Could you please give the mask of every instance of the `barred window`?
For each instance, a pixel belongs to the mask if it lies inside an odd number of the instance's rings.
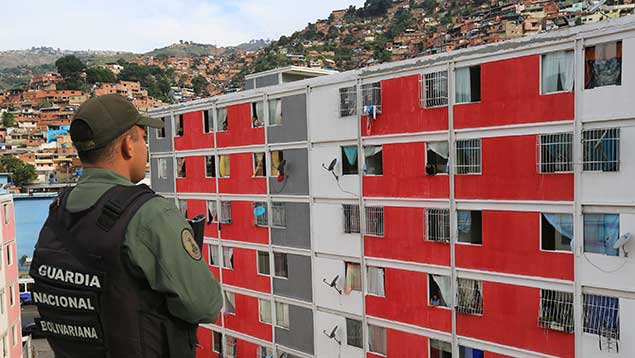
[[[377,112],[380,113],[381,111],[381,82],[376,82],[362,85],[362,90],[363,106],[366,107],[373,106],[377,108]]]
[[[271,205],[272,227],[285,228],[286,226],[286,210],[285,203],[281,202],[273,202]]]
[[[560,133],[556,134],[550,134],[540,135],[538,138],[539,156],[538,169],[539,173],[564,173],[572,171],[572,139],[573,135],[570,133]]]
[[[356,347],[363,348],[362,329],[362,322],[354,319],[346,318],[346,331],[347,345]]]
[[[455,167],[457,175],[464,174],[481,174],[481,139],[470,139],[466,140],[456,140],[456,165]]]
[[[595,129],[583,131],[583,170],[588,171],[596,171],[615,172],[620,170],[620,128],[611,128],[609,129]]]
[[[431,107],[444,106],[448,104],[448,80],[447,71],[440,71],[431,73],[423,74],[420,79],[420,99],[422,107]]]
[[[457,278],[457,311],[461,313],[476,315],[483,315],[482,283],[482,281],[480,281],[462,278]]]
[[[619,299],[614,297],[587,294],[583,294],[583,314],[584,332],[614,339],[620,339],[620,328]]]
[[[232,211],[231,202],[229,201],[221,201],[221,211],[220,222],[224,224],[231,224],[232,222]]]
[[[360,233],[360,213],[358,205],[345,204],[343,205],[344,219],[344,233]]]
[[[426,237],[428,241],[443,242],[450,242],[450,216],[449,209],[442,209],[428,208],[426,211]]]
[[[366,235],[369,235],[383,237],[384,235],[384,207],[365,207],[366,223]]]
[[[255,202],[253,203],[254,213],[255,213],[257,209],[261,210],[264,209],[264,213],[260,215],[254,215],[255,219],[255,225],[260,226],[268,226],[267,206],[267,202]]]
[[[573,293],[543,289],[541,289],[541,296],[539,318],[538,323],[540,327],[544,328],[568,333],[572,333],[574,329],[573,320],[574,320],[573,311]]]
[[[356,99],[357,94],[355,85],[350,87],[339,88],[340,104],[340,117],[344,117],[356,115],[357,111],[356,104],[357,98]]]
[[[280,278],[288,278],[288,258],[286,253],[280,253],[276,252],[275,254],[274,252],[274,276]]]

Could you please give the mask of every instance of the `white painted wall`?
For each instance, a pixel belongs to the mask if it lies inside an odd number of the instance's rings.
[[[352,199],[359,196],[359,175],[342,175],[342,161],[346,159],[342,157],[341,144],[332,144],[315,146],[310,150],[311,162],[314,167],[312,168],[310,182],[312,192],[314,197],[323,198],[343,198]],[[331,162],[336,157],[338,161],[334,171],[339,178],[339,185],[332,173],[323,168],[322,165],[328,167]]]
[[[623,39],[622,46],[622,82],[621,86],[608,86],[585,90],[582,91],[582,109],[580,118],[584,121],[604,120],[614,118],[631,118],[635,116],[635,108],[633,100],[633,95],[635,92],[635,38],[633,38],[635,32],[619,34],[606,41]]]
[[[363,296],[361,291],[353,291],[349,294],[344,293],[340,294],[333,288],[328,285],[336,276],[340,276],[337,282],[338,289],[344,291],[345,279],[345,263],[343,260],[331,259],[318,257],[315,262],[313,282],[317,285],[315,291],[315,301],[317,306],[328,308],[335,310],[347,312],[361,315],[363,310]],[[327,283],[323,283],[323,279],[327,281]]]
[[[317,358],[359,358],[364,357],[363,349],[346,345],[346,319],[343,317],[318,311],[316,314],[316,323],[315,328],[317,332],[316,348],[315,353]],[[336,338],[342,342],[341,346],[335,341],[327,337],[322,331],[327,331],[328,335],[335,326],[339,326],[336,332]]]
[[[599,336],[586,333],[583,334],[583,358],[626,358],[635,357],[635,319],[635,300],[620,299],[619,303],[620,311],[620,329],[619,352],[608,352],[599,350]]]
[[[361,257],[361,238],[360,234],[350,234],[344,233],[344,214],[342,204],[332,203],[313,203],[311,210],[311,216],[313,231],[313,244],[316,252],[347,256],[352,257]]]
[[[355,85],[355,81],[351,81],[330,85],[311,88],[309,99],[309,123],[312,142],[343,140],[352,140],[357,138],[359,124],[357,116],[340,117],[339,110],[339,100],[340,102],[339,88],[347,87]]]

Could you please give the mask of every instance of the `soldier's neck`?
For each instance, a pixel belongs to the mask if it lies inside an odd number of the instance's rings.
[[[89,168],[104,169],[112,171],[130,180],[131,178],[130,168],[124,164],[117,162],[107,162],[109,163],[89,164],[84,164],[83,167],[85,168]]]

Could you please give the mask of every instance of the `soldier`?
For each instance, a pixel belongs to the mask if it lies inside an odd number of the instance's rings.
[[[160,120],[142,116],[126,98],[118,95],[105,95],[87,100],[76,112],[70,127],[70,136],[83,164],[83,173],[76,187],[61,193],[51,205],[48,219],[40,233],[30,272],[35,281],[33,296],[41,317],[37,322],[58,358],[108,357],[112,358],[163,357],[194,358],[197,344],[196,331],[198,324],[214,322],[222,306],[221,287],[208,269],[188,223],[172,201],[159,196],[146,186],[135,184],[144,178],[148,155],[145,140],[145,127],[160,128],[164,125]]]

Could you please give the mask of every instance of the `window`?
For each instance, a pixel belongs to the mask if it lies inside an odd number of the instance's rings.
[[[268,226],[267,206],[267,202],[254,202],[253,205],[255,214],[256,210],[261,211],[259,210],[264,210],[264,212],[260,215],[254,215],[255,217],[255,225],[260,226],[264,226],[264,227]]]
[[[6,307],[5,305],[6,299],[6,295],[5,291],[2,291],[0,294],[0,314],[4,314],[5,312]]]
[[[225,313],[230,314],[235,314],[235,293],[224,290],[224,293]]]
[[[349,294],[353,291],[361,291],[361,268],[360,264],[356,263],[346,262],[345,265],[345,284],[344,293]]]
[[[219,177],[224,178],[230,177],[230,156],[228,155],[219,155]]]
[[[344,117],[356,115],[357,112],[356,109],[357,94],[355,85],[350,87],[339,88],[340,104],[340,117]]]
[[[281,99],[273,99],[269,101],[269,126],[275,126],[282,125],[283,118],[282,107],[282,103]]]
[[[186,158],[180,157],[182,158],[177,158],[177,178],[185,178],[186,176]]]
[[[457,175],[466,174],[481,174],[481,139],[469,139],[467,140],[456,140],[456,149],[457,161],[455,169]]]
[[[427,175],[433,175],[441,173],[448,173],[449,171],[448,165],[449,159],[449,142],[431,142],[426,144],[426,165],[425,169]]]
[[[183,136],[184,132],[184,116],[183,114],[179,114],[177,118],[176,125],[176,136]]]
[[[231,202],[227,201],[221,201],[221,211],[220,222],[224,224],[231,224],[232,222],[232,213]]]
[[[272,358],[273,356],[273,352],[272,348],[261,346],[258,349],[257,354],[257,358]]]
[[[283,151],[271,151],[271,176],[276,177],[280,175],[279,168],[284,159],[283,158]]]
[[[9,292],[10,298],[9,296],[10,302],[10,306],[14,306],[15,302],[15,296],[14,287],[15,286],[11,285],[9,287]]]
[[[167,159],[165,158],[161,158],[157,159],[157,175],[158,179],[167,179],[168,177]]]
[[[541,213],[541,249],[551,251],[572,251],[571,245],[573,238],[573,215],[569,214],[561,214]]]
[[[272,202],[271,207],[272,227],[281,228],[286,228],[286,208],[285,203],[281,202]]]
[[[222,335],[220,332],[213,331],[212,339],[213,341],[213,351],[218,353],[222,353],[223,352]]]
[[[205,157],[206,163],[206,168],[205,175],[207,178],[211,178],[216,176],[215,169],[215,156],[211,155],[213,156],[207,156]]]
[[[364,146],[364,175],[383,175],[382,146]]]
[[[564,332],[571,333],[573,332],[573,322],[574,318],[573,313],[573,293],[569,292],[564,292],[551,290],[541,289],[541,297],[539,317],[539,326],[543,328]]]
[[[233,248],[229,247],[223,247],[223,267],[227,269],[233,270],[234,266],[233,253]]]
[[[456,104],[462,103],[477,102],[481,101],[481,69],[479,64],[478,66],[467,67],[456,69],[456,77],[455,81],[456,89]]]
[[[448,209],[440,209],[428,208],[425,213],[426,219],[426,237],[428,241],[443,242],[450,242],[450,217]]]
[[[213,131],[213,119],[210,111],[206,110],[207,111],[203,111],[203,119],[204,133],[212,133]]]
[[[180,211],[184,216],[186,218],[188,218],[188,211],[187,200],[185,199],[179,199],[178,202],[178,207]]]
[[[583,227],[584,242],[584,252],[602,254],[609,256],[618,256],[620,250],[613,247],[619,237],[620,227],[620,218],[618,214],[583,214],[584,228]]]
[[[217,131],[226,131],[228,128],[228,115],[227,108],[217,108],[217,123],[216,127]]]
[[[373,295],[383,297],[385,296],[385,285],[384,270],[383,268],[368,266],[367,269],[367,293]]]
[[[356,347],[363,348],[362,329],[362,322],[354,319],[346,318],[346,331],[347,345]]]
[[[595,129],[583,131],[583,170],[588,171],[596,171],[615,172],[620,170],[620,128],[611,128],[609,129]]]
[[[208,245],[209,261],[209,266],[219,266],[220,261],[219,258],[219,246],[215,244],[210,244]]]
[[[542,88],[542,93],[544,94],[563,91],[570,92],[573,90],[574,78],[574,51],[559,51],[542,55],[542,61],[541,68],[542,74],[541,78]]]
[[[572,139],[573,135],[570,133],[560,133],[558,134],[547,134],[539,136],[539,158],[538,169],[540,173],[555,173],[572,172]]]
[[[386,345],[386,328],[376,326],[368,324],[368,333],[369,351],[373,353],[379,354],[384,356],[387,354]]]
[[[583,318],[584,332],[614,339],[620,339],[619,299],[614,297],[587,294],[583,294]]]
[[[462,358],[483,358],[485,355],[484,351],[477,349],[464,346],[459,346],[459,357]]]
[[[376,82],[362,85],[362,98],[363,102],[364,112],[367,113],[373,108],[378,112],[376,113],[381,113],[381,82]]]
[[[225,352],[223,356],[223,358],[235,358],[236,356],[236,338],[231,336],[226,335],[228,336],[225,336]]]
[[[258,273],[264,275],[270,275],[270,271],[269,254],[268,252],[258,251],[257,252],[257,257]]]
[[[12,339],[11,343],[14,347],[17,343],[17,334],[16,327],[15,325],[11,327],[12,335]]]
[[[289,305],[284,303],[278,302],[275,303],[276,307],[276,326],[281,328],[288,329],[289,329],[290,325],[289,324]]]
[[[11,218],[11,214],[10,207],[9,203],[5,203],[4,205],[3,203],[3,209],[4,223],[5,225],[9,225]]]
[[[344,233],[360,233],[360,211],[358,205],[344,204],[343,203],[344,221]]]
[[[162,116],[161,120],[163,123],[163,127],[161,128],[156,129],[156,138],[158,139],[165,138],[166,136],[166,132],[165,128],[166,122],[166,118]]]
[[[459,242],[482,245],[482,215],[481,211],[465,211],[459,210],[457,214],[458,243]]]
[[[268,300],[262,299],[258,299],[259,319],[259,321],[263,323],[272,324],[272,319],[271,302]]]
[[[207,201],[207,223],[210,224],[214,222],[218,222],[218,217],[217,202],[215,201]]]
[[[428,290],[429,298],[428,296],[430,306],[447,307],[451,307],[453,303],[451,291],[451,280],[449,276],[434,275],[428,274]]]
[[[482,281],[480,281],[462,278],[457,278],[457,312],[474,315],[483,315],[483,310],[482,285]]]
[[[345,146],[341,147],[342,167],[342,175],[358,175],[358,146]]]
[[[11,244],[9,244],[6,246],[7,260],[7,266],[11,266],[13,262],[12,253]]]
[[[590,89],[598,87],[616,85],[621,85],[622,69],[622,41],[617,41],[598,45],[585,48],[585,89]]]
[[[253,159],[254,169],[253,176],[256,177],[265,177],[266,175],[266,156],[264,152],[260,152],[262,153],[253,153]]]
[[[430,358],[452,358],[452,348],[451,343],[437,340],[430,338],[429,340],[430,354]],[[460,357],[463,358],[463,356]]]
[[[384,235],[384,207],[365,207],[366,221],[366,235],[370,235],[374,236],[383,237]]]
[[[448,80],[447,71],[441,71],[439,72],[429,73],[422,75],[420,82],[420,99],[422,107],[431,107],[444,106],[448,104]]]
[[[280,253],[276,252],[275,254],[274,252],[274,276],[280,278],[288,278],[288,269],[287,254],[285,253]]]

